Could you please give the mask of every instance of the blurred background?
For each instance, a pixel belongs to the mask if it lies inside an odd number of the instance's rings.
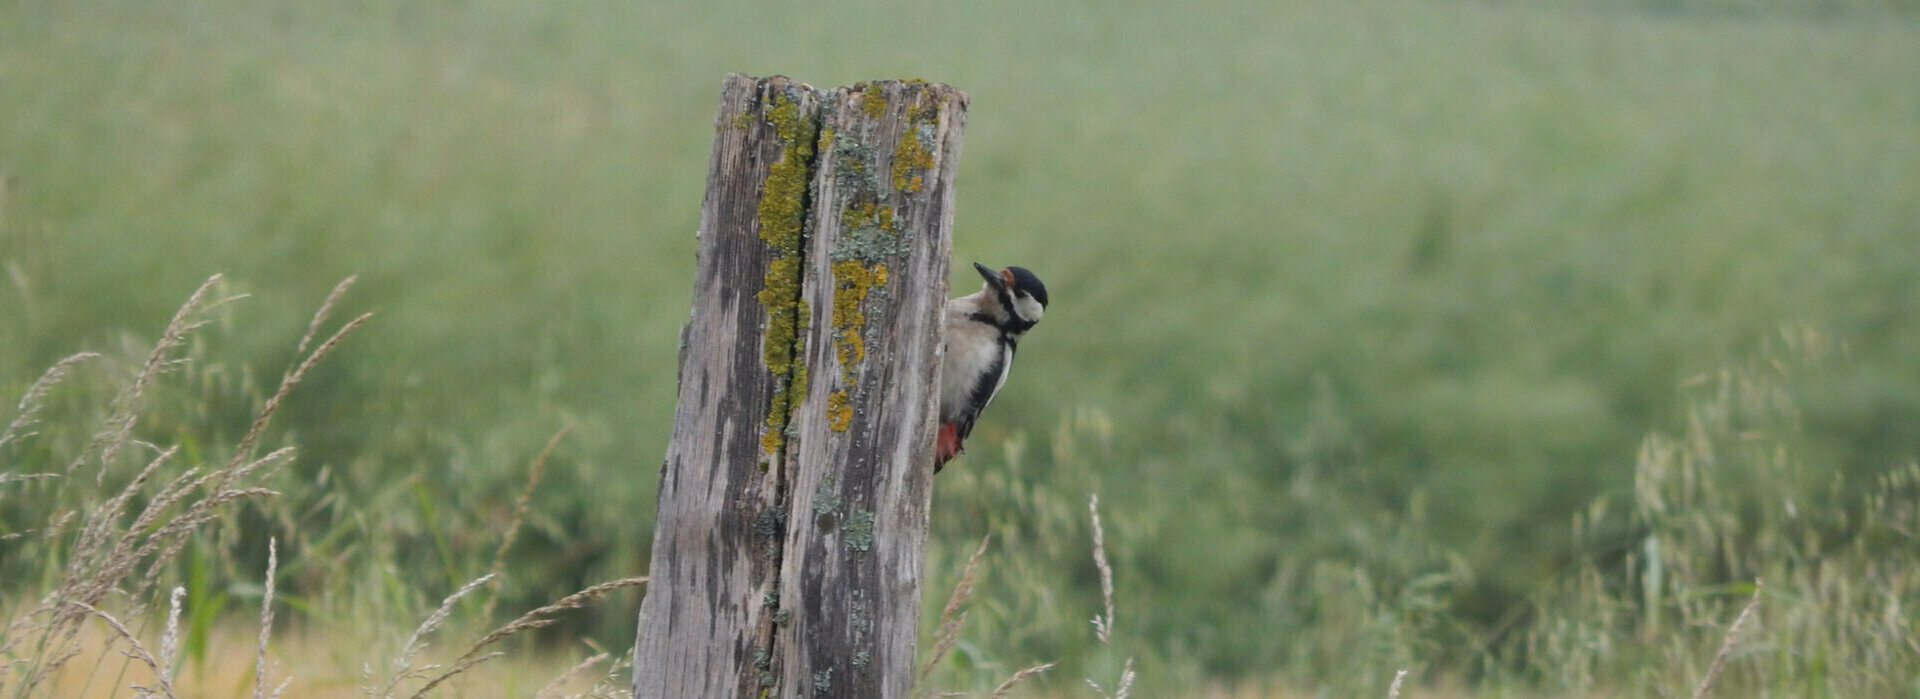
[[[1728,680],[1787,697],[1918,691],[1911,604],[1920,603],[1910,468],[1920,447],[1920,10],[1913,0],[1669,0],[1238,2],[516,2],[504,0],[153,3],[0,1],[0,392],[9,404],[49,365],[80,349],[106,353],[55,395],[40,436],[0,452],[0,471],[55,471],[80,451],[104,408],[189,292],[215,272],[247,299],[223,306],[191,342],[193,363],[154,388],[140,437],[213,453],[243,432],[330,287],[358,274],[341,312],[377,315],[295,391],[268,440],[300,449],[270,485],[281,492],[195,540],[177,575],[201,575],[208,603],[246,615],[257,584],[269,535],[280,540],[279,582],[298,628],[398,634],[455,587],[486,572],[537,453],[562,428],[506,565],[499,620],[600,580],[646,573],[658,465],[672,426],[676,335],[690,308],[694,243],[720,82],[726,73],[785,74],[822,87],[901,77],[949,83],[972,95],[958,179],[954,289],[977,284],[966,262],[1031,267],[1054,301],[963,459],[936,483],[927,600],[931,618],[982,536],[992,535],[962,643],[935,677],[942,687],[979,691],[1035,661],[1063,664],[1022,687],[1040,696],[1086,696],[1133,658],[1143,695],[1380,695],[1398,668],[1428,692],[1582,694],[1690,686],[1760,574],[1784,605],[1808,603],[1806,638],[1767,637]],[[637,598],[616,598],[543,638],[553,653],[630,646]],[[1097,492],[1117,590],[1112,644],[1097,641],[1086,620],[1103,611],[1086,505]],[[0,483],[0,535],[59,514],[53,483]],[[43,558],[0,555],[6,598],[44,583]],[[1817,586],[1877,580],[1847,594]]]

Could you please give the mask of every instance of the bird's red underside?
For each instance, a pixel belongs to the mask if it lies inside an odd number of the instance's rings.
[[[936,450],[937,454],[936,469],[957,456],[961,448],[960,440],[957,433],[957,426],[953,423],[942,423],[939,430]]]

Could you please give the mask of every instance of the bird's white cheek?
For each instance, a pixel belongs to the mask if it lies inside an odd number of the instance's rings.
[[[1030,321],[1036,321],[1040,320],[1044,312],[1044,307],[1036,301],[1030,298],[1022,298],[1016,299],[1015,304],[1021,317]]]

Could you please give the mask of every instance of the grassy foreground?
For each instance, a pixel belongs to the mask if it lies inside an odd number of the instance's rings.
[[[449,651],[575,590],[645,574],[654,480],[671,422],[674,339],[688,307],[693,243],[717,85],[725,71],[789,74],[821,85],[906,76],[953,83],[974,96],[962,165],[956,259],[1035,268],[1057,299],[965,460],[940,478],[929,590],[949,587],[989,533],[967,626],[932,683],[986,694],[1019,668],[1059,661],[1019,691],[1085,697],[1088,677],[1110,690],[1132,657],[1143,696],[1237,686],[1377,696],[1404,667],[1410,693],[1689,695],[1756,586],[1761,602],[1718,682],[1726,696],[1902,696],[1920,692],[1914,624],[1920,389],[1920,24],[1912,2],[1473,2],[976,4],[782,4],[246,2],[219,0],[190,7],[88,0],[0,4],[0,392],[9,405],[66,356],[88,350],[0,451],[0,610],[13,625],[82,563],[88,518],[126,491],[112,524],[141,538],[160,532],[139,517],[190,466],[202,475],[295,448],[206,493],[265,488],[221,503],[107,585],[102,607],[157,649],[171,588],[186,588],[179,664],[230,663],[216,635],[256,622],[271,541],[285,643],[334,642],[380,673],[447,595],[497,567],[503,574],[450,612]],[[553,661],[514,686],[538,687],[572,661],[631,644],[635,594],[618,593],[502,645]],[[245,445],[281,380],[340,320],[300,349],[314,307],[348,274],[359,278],[334,315],[376,314],[316,366]],[[1115,631],[1101,644],[1086,622],[1105,611],[1086,513],[1098,493],[1115,580]],[[149,366],[174,310],[212,273],[224,273],[193,328]],[[290,670],[297,687],[361,683]],[[928,593],[928,646],[946,595]],[[130,491],[135,475],[172,446],[178,449]],[[90,614],[78,639],[110,637]],[[26,657],[11,630],[4,661]]]

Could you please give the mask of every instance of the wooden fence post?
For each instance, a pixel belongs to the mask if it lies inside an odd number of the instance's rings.
[[[675,429],[662,469],[648,594],[642,605],[634,660],[636,697],[896,697],[906,695],[913,673],[940,363],[940,310],[946,297],[955,168],[968,98],[954,88],[917,81],[864,83],[825,91],[788,80],[731,75],[724,84],[701,224],[693,314],[684,332]]]

